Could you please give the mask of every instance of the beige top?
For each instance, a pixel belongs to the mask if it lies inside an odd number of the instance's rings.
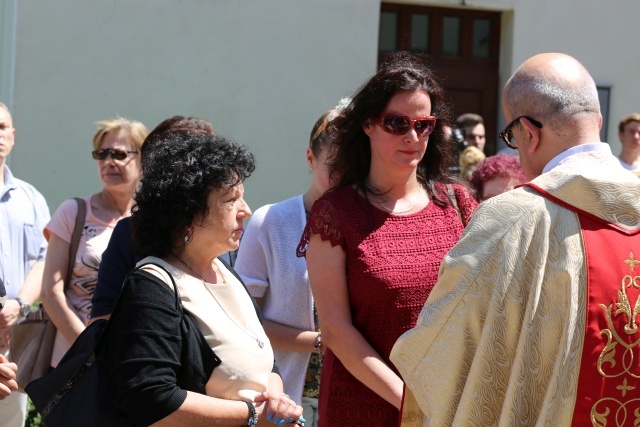
[[[183,307],[193,315],[197,325],[208,343],[222,362],[214,371],[206,386],[206,394],[213,397],[235,400],[244,399],[252,400],[263,391],[267,391],[269,377],[273,367],[274,355],[268,338],[255,312],[251,298],[236,277],[218,260],[213,261],[225,277],[225,283],[211,284],[194,277],[156,257],[148,257],[138,263],[154,262],[163,266],[174,276]],[[144,268],[154,271],[164,278],[165,283],[172,288],[170,280],[163,271],[152,265]],[[258,340],[262,343],[262,347],[258,345]]]

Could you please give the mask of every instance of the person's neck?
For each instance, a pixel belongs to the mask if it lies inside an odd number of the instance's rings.
[[[307,191],[307,192],[303,194],[303,203],[305,211],[310,212],[311,209],[314,203],[321,197],[323,193],[319,192],[316,188],[312,187]]]
[[[188,274],[196,273],[196,276],[203,279],[209,283],[215,283],[217,275],[213,265],[216,257],[211,255],[209,251],[199,250],[196,246],[195,242],[191,241],[181,253],[173,256],[178,262],[173,264],[182,269],[186,267]]]
[[[398,174],[392,175],[388,174],[376,173],[373,169],[367,178],[368,185],[380,192],[384,194],[385,199],[390,200],[399,200],[407,197],[408,196],[413,196],[420,190],[422,186],[417,179],[415,169],[412,173],[406,174]]]
[[[623,145],[622,150],[619,157],[622,161],[630,165],[636,165],[640,164],[640,147],[629,147]]]
[[[107,210],[119,213],[121,218],[130,214],[133,203],[133,195],[131,191],[111,189],[105,189],[100,193],[98,193],[99,201],[104,207]]]

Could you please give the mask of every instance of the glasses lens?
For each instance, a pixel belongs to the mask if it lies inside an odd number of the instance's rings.
[[[417,134],[421,136],[428,135],[432,133],[435,127],[435,120],[431,119],[422,119],[417,121],[415,126],[416,132]]]
[[[127,152],[121,150],[111,149],[110,148],[112,158],[119,161],[124,160],[127,156]]]
[[[97,160],[106,160],[109,156],[116,160],[124,160],[127,156],[127,152],[121,150],[113,149],[102,149],[100,150],[92,151],[92,157]]]
[[[388,115],[383,117],[382,123],[384,128],[389,132],[398,135],[405,134],[409,128],[409,122],[406,118],[390,115]]]

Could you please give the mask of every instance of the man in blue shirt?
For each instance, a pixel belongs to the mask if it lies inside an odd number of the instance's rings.
[[[14,391],[17,390],[16,375],[17,368],[15,364],[8,361],[5,356],[0,354],[0,400],[4,399]],[[6,300],[6,295],[4,287],[0,281],[0,312],[2,309]]]
[[[43,196],[31,185],[14,177],[5,162],[14,145],[15,130],[10,113],[5,104],[0,103],[0,282],[6,291],[6,300],[4,308],[0,313],[0,354],[7,356],[10,337],[10,326],[28,314],[30,307],[40,295],[41,285],[47,244],[43,234],[44,227],[50,218],[49,209]],[[0,425],[7,427],[23,427],[25,418],[27,396],[23,393],[13,393],[0,403]]]

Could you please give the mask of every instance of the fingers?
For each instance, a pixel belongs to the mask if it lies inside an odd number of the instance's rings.
[[[280,395],[269,399],[268,414],[268,420],[272,422],[276,425],[294,424],[302,426],[305,420],[301,418],[302,414],[302,407],[298,406],[289,396],[285,394]]]
[[[265,402],[269,400],[269,398],[268,393],[264,392],[261,392],[260,395],[259,395],[254,398],[254,402]]]
[[[4,379],[11,380],[16,380],[17,365],[14,363],[6,361],[6,358],[2,357],[5,359],[0,364],[0,380]]]
[[[16,377],[17,367],[15,363],[9,363],[4,356],[0,355],[0,400],[4,399],[12,393],[10,392],[17,390],[18,386],[16,381]]]

